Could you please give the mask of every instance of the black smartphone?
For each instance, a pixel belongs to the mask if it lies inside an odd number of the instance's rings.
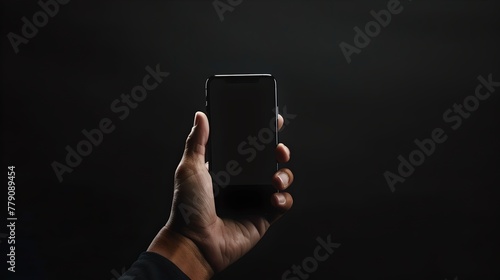
[[[275,150],[278,143],[278,133],[277,129],[278,109],[277,82],[271,74],[234,74],[232,75],[215,75],[208,78],[205,85],[206,99],[206,106],[210,127],[210,133],[207,150],[209,165],[209,170],[213,181],[216,209],[219,216],[226,216],[256,214],[266,215],[272,211],[271,202],[271,196],[276,190],[271,184],[273,174],[278,170],[278,165],[275,155]]]

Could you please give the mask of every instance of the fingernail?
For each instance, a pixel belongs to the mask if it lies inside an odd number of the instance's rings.
[[[196,126],[198,122],[198,117],[197,119],[198,112],[196,112],[194,117],[194,121],[193,126]]]
[[[286,203],[286,199],[284,195],[280,193],[277,194],[278,202],[281,206],[282,205]]]
[[[279,172],[278,174],[278,178],[280,179],[284,186],[287,186],[289,181],[289,177],[287,173],[285,172]]]

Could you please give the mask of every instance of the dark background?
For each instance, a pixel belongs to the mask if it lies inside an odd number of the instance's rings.
[[[455,132],[442,120],[442,113],[474,92],[479,75],[493,74],[493,80],[500,81],[500,57],[499,6],[496,1],[401,1],[404,8],[349,65],[338,48],[341,41],[353,44],[354,26],[363,27],[372,18],[369,12],[385,8],[387,1],[244,1],[220,21],[210,1],[92,1],[72,0],[15,55],[7,37],[8,32],[20,33],[23,15],[29,18],[40,9],[36,1],[2,0],[2,115],[3,167],[16,165],[17,252],[16,275],[6,272],[6,239],[1,239],[2,269],[11,279],[112,279],[133,263],[169,217],[173,176],[196,110],[204,110],[204,81],[210,75],[220,73],[271,73],[277,78],[280,107],[297,116],[280,135],[280,140],[292,149],[292,160],[288,165],[297,177],[290,191],[296,200],[292,210],[269,231],[257,247],[215,278],[220,279],[280,279],[286,270],[313,254],[317,236],[342,244],[309,278],[316,279],[500,279],[499,209],[499,87]],[[435,127],[445,128],[448,138],[393,194],[382,175],[386,170],[396,172],[399,154],[406,157],[415,148],[414,139],[428,138]],[[117,128],[60,183],[51,167],[52,161],[64,162],[66,144],[73,147],[84,138],[80,130],[97,128],[101,118],[110,117]],[[110,109],[111,102],[141,83],[147,65],[172,73],[123,122]],[[2,193],[2,203],[6,203],[6,186]]]

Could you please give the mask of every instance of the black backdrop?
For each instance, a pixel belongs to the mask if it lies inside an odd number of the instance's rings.
[[[493,1],[401,1],[402,11],[348,63],[338,45],[343,41],[352,45],[356,26],[363,28],[372,18],[370,11],[384,9],[389,1],[244,1],[220,19],[211,1],[70,1],[16,53],[8,39],[9,31],[21,35],[22,17],[31,18],[40,8],[36,1],[2,1],[2,110],[3,170],[9,165],[16,165],[16,273],[7,272],[7,228],[1,227],[2,268],[10,279],[113,279],[134,262],[169,216],[173,176],[196,110],[204,110],[204,81],[210,75],[220,73],[272,73],[278,81],[280,107],[295,115],[279,138],[292,149],[292,160],[288,165],[297,177],[291,189],[295,202],[293,209],[269,231],[256,248],[215,278],[220,279],[281,279],[284,272],[313,254],[319,236],[342,245],[308,277],[318,279],[500,279],[499,206],[499,87],[455,131],[443,119],[443,113],[475,92],[479,75],[500,81],[499,5]],[[385,171],[397,172],[399,154],[407,157],[417,147],[412,141],[431,137],[432,129],[443,127],[448,137],[411,175],[392,192],[383,175]],[[97,128],[102,118],[110,118],[116,127],[76,168],[59,182],[51,166],[54,161],[65,163],[66,145],[74,147],[84,138],[81,130]],[[147,66],[157,66],[171,74],[121,121],[110,109],[110,103],[142,82]],[[2,205],[6,205],[7,186],[2,191]]]

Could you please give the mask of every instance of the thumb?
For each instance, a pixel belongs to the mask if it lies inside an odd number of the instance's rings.
[[[209,134],[209,125],[207,116],[202,112],[198,111],[195,115],[194,122],[192,129],[190,133],[187,138],[183,158],[184,160],[188,160],[196,163],[205,164],[205,155],[206,145],[208,140]]]

